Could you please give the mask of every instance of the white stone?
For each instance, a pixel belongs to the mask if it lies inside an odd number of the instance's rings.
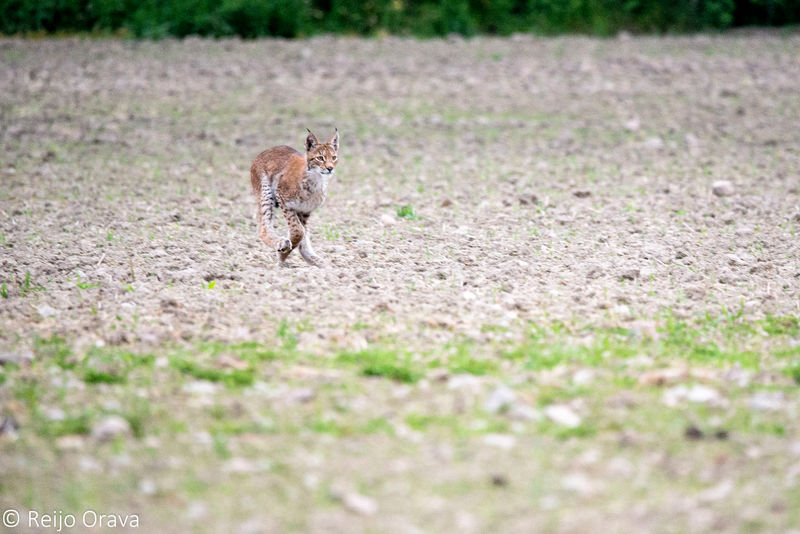
[[[721,197],[730,196],[734,194],[735,190],[733,185],[730,181],[724,180],[715,181],[712,185],[712,191],[715,196]]]
[[[515,392],[505,386],[500,386],[489,394],[484,404],[484,409],[489,413],[496,413],[507,410],[514,401],[516,397]]]
[[[350,492],[352,493],[347,493],[343,496],[342,501],[345,507],[351,511],[360,515],[373,515],[377,512],[378,508],[376,501],[369,497],[356,493]]]
[[[38,313],[41,317],[46,318],[52,317],[58,315],[59,311],[50,306],[45,304],[46,305],[41,305],[36,308]]]
[[[577,414],[569,407],[565,405],[553,404],[544,408],[544,413],[549,419],[558,424],[571,428],[575,428],[581,424],[581,417]]]
[[[130,425],[127,420],[117,415],[107,416],[92,428],[91,434],[93,438],[99,441],[108,441],[118,436],[129,435],[131,431]]]
[[[484,444],[506,450],[512,449],[516,444],[516,439],[514,436],[506,434],[499,434],[491,433],[484,436],[482,440]]]

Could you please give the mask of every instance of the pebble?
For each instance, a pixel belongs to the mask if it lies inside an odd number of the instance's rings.
[[[39,305],[36,309],[39,315],[44,318],[55,317],[59,312],[51,306],[44,304],[46,305]]]
[[[553,404],[544,408],[544,415],[554,422],[569,428],[575,428],[581,424],[581,417],[577,414],[569,407],[565,405]]]
[[[712,184],[712,190],[713,194],[719,197],[724,197],[733,195],[735,191],[733,185],[730,181],[724,180],[716,181]]]
[[[17,439],[17,432],[19,428],[19,424],[11,417],[4,417],[0,425],[0,437],[4,437],[13,440]]]
[[[93,438],[99,441],[108,441],[118,436],[130,435],[131,431],[130,425],[127,420],[117,415],[107,416],[92,428],[91,434]]]
[[[222,469],[229,473],[244,474],[256,472],[256,467],[254,463],[246,458],[234,457],[227,461]]]
[[[376,501],[369,497],[354,492],[350,492],[343,495],[342,502],[347,509],[357,514],[367,516],[373,515],[377,512],[378,508]]]
[[[490,433],[485,435],[482,440],[484,444],[506,450],[512,449],[516,444],[516,439],[513,435]]]
[[[17,350],[19,351],[8,352],[0,354],[0,365],[4,365],[10,363],[18,365],[24,363],[30,363],[34,358],[33,352],[27,349]]]
[[[750,398],[749,403],[750,408],[754,410],[765,411],[771,411],[780,410],[784,405],[784,394],[780,391],[759,391]]]
[[[720,394],[714,389],[707,386],[696,384],[689,388],[685,385],[681,384],[674,387],[664,392],[662,400],[667,406],[673,407],[677,405],[680,401],[685,400],[696,403],[709,403],[713,401],[720,401]]]
[[[630,280],[634,280],[640,277],[640,269],[633,268],[622,271],[621,276],[622,279]]]
[[[575,372],[572,378],[572,382],[576,385],[585,385],[590,383],[595,379],[595,374],[592,370],[588,369],[580,369]]]
[[[516,398],[516,394],[512,390],[505,386],[499,386],[488,395],[484,404],[485,411],[489,413],[495,413],[507,411]]]
[[[628,121],[626,121],[623,125],[625,129],[629,131],[634,132],[639,130],[641,125],[640,121],[637,119],[632,119]]]
[[[156,493],[157,489],[155,482],[150,479],[142,479],[139,484],[139,490],[142,494],[147,495],[153,495]]]
[[[650,137],[644,141],[643,146],[646,148],[656,150],[663,148],[664,144],[663,140],[659,137]]]
[[[58,438],[56,442],[56,448],[62,451],[77,450],[81,450],[84,446],[84,437],[77,435],[66,435]]]
[[[596,491],[595,485],[587,476],[582,473],[573,473],[566,476],[562,479],[562,487],[567,490],[575,492],[581,495],[590,495]]]
[[[380,220],[381,224],[385,226],[389,226],[393,225],[397,223],[397,218],[393,216],[386,213],[385,213],[380,216]]]

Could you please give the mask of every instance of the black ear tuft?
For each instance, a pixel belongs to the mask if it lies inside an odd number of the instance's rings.
[[[339,137],[338,128],[335,128],[335,132],[334,134],[329,141],[328,144],[331,145],[334,150],[338,152],[339,144]]]
[[[307,152],[313,150],[319,143],[315,135],[307,128],[308,134],[305,144]]]

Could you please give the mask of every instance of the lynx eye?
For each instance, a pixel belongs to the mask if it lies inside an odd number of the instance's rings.
[[[333,156],[332,161],[335,162],[336,162],[338,158],[337,156]]]
[[[324,162],[325,161],[325,157],[323,156],[319,156],[316,158],[322,162]]]

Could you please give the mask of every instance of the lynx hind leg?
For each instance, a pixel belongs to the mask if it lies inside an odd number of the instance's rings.
[[[307,224],[310,214],[302,214],[298,213],[298,218],[303,227],[304,231],[303,237],[298,246],[299,251],[302,257],[309,265],[321,266],[321,260],[315,253],[312,247]]]
[[[260,176],[261,182],[261,188],[257,216],[259,216],[259,236],[266,245],[279,253],[292,249],[289,241],[278,236],[273,224],[273,209],[276,202],[274,193],[265,173]]]
[[[289,239],[284,241],[286,246],[288,243],[288,250],[279,250],[279,256],[281,261],[284,262],[291,252],[293,250],[299,246],[304,237],[305,231],[304,227],[297,213],[288,209],[284,211],[289,229]]]

